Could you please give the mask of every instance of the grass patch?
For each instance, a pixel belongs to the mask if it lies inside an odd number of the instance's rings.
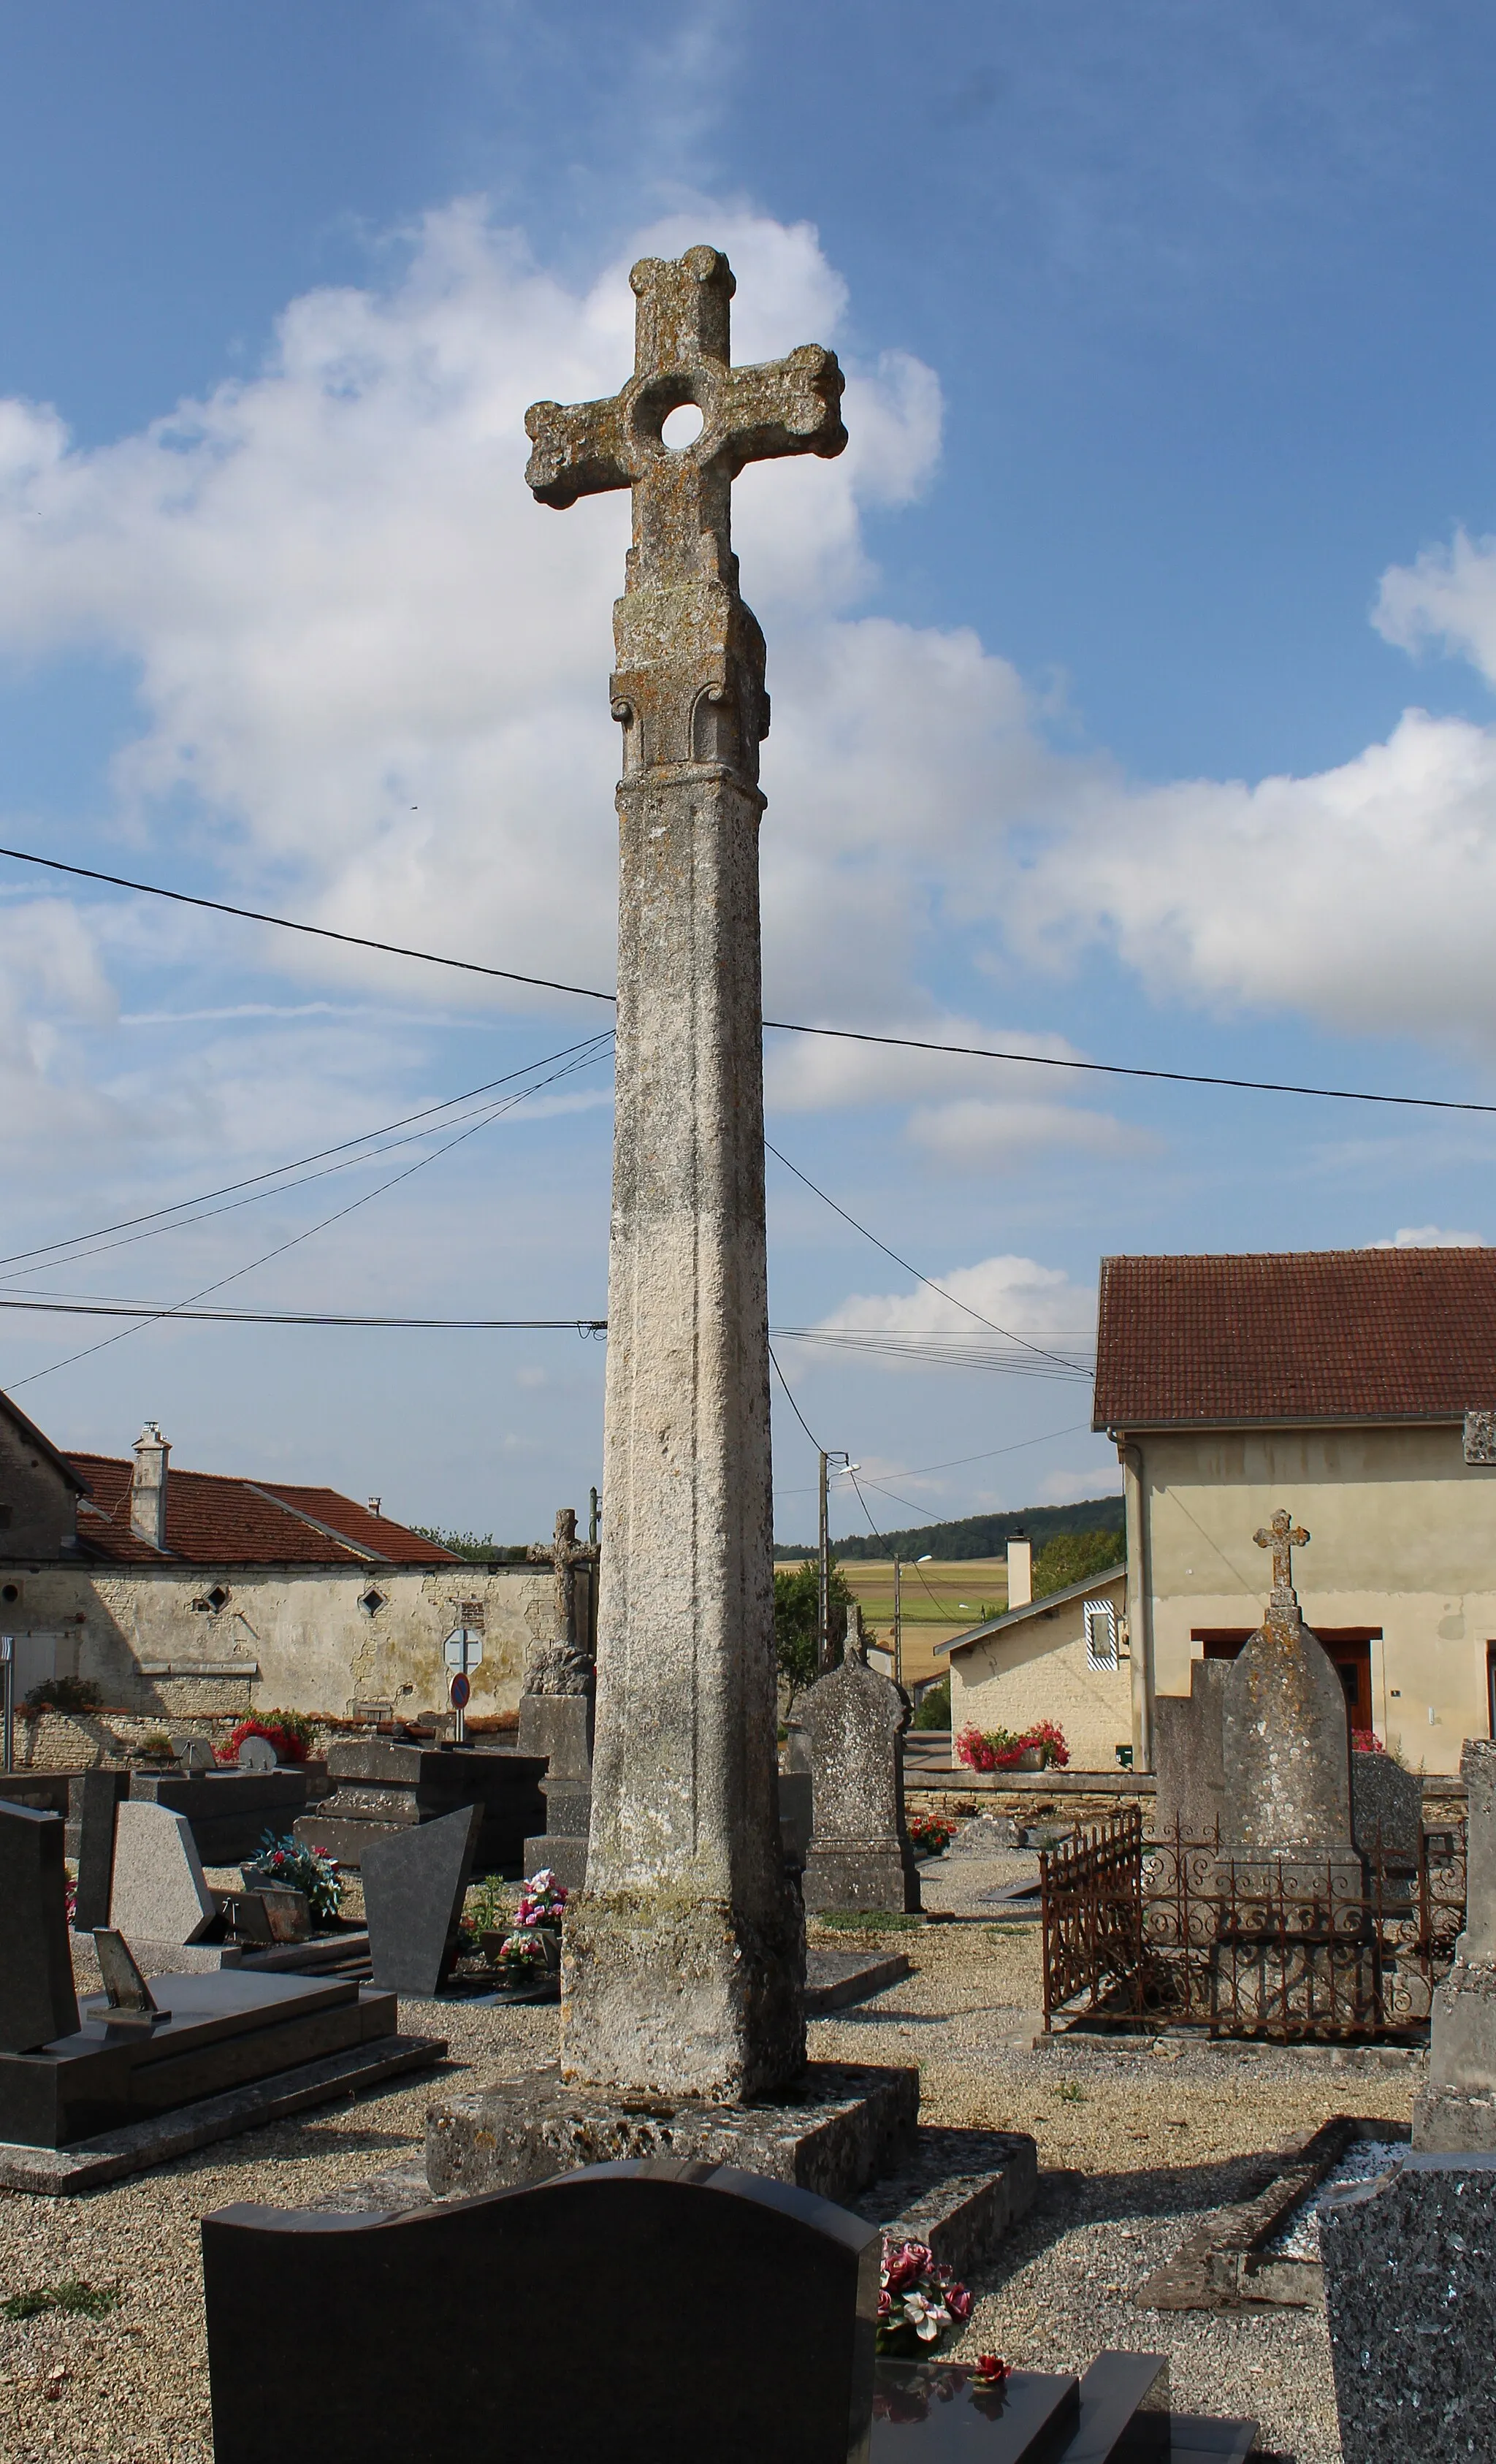
[[[0,2302],[0,2317],[9,2321],[23,2321],[49,2311],[59,2311],[72,2315],[96,2319],[104,2317],[121,2303],[122,2296],[120,2286],[97,2288],[78,2278],[66,2278],[54,2285],[32,2288]]]
[[[1060,2083],[1056,2092],[1059,2101],[1072,2104],[1079,2104],[1088,2101],[1087,2092],[1080,2083],[1072,2080],[1067,2080]]]
[[[819,1927],[839,1931],[894,1931],[922,1928],[925,1921],[921,1916],[904,1912],[883,1911],[852,1911],[831,1910],[817,1913],[812,1922]]]

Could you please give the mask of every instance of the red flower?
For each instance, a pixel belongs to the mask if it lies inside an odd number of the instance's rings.
[[[1003,2358],[991,2354],[978,2355],[975,2365],[975,2374],[980,2383],[988,2387],[1001,2386],[1011,2373],[1011,2366]]]
[[[971,2313],[973,2298],[968,2288],[958,2283],[951,2283],[945,2294],[945,2304],[956,2321],[964,2322]]]

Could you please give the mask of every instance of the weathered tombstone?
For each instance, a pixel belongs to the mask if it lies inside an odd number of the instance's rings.
[[[801,1721],[811,1746],[813,1825],[803,1882],[805,1909],[917,1911],[921,1905],[919,1876],[906,1830],[901,1746],[912,1714],[907,1696],[892,1682],[869,1666],[850,1635],[843,1661],[809,1688],[801,1704]]]
[[[96,1768],[78,1775],[69,1783],[69,1820],[77,1824],[77,1872],[74,1925],[77,1930],[90,1933],[108,1923],[112,1889],[117,1809],[129,1791],[130,1776],[127,1771]]]
[[[1414,2147],[1432,2152],[1496,2151],[1496,1742],[1469,1740],[1463,1746],[1462,1768],[1467,1793],[1465,1928],[1457,1941],[1455,1963],[1433,1998],[1429,2079],[1413,2105]]]
[[[26,2054],[77,2029],[78,2022],[67,1921],[63,1819],[57,1815],[0,1801],[0,2053]]]
[[[192,1733],[171,1737],[172,1750],[179,1768],[186,1772],[202,1773],[212,1771],[215,1766],[215,1758],[211,1747],[206,1739]],[[274,1768],[273,1762],[259,1768]],[[241,1768],[243,1763],[241,1750]]]
[[[203,2252],[215,2464],[277,2464],[288,2455],[317,2455],[319,2464],[405,2464],[412,2456],[506,2454],[543,2464],[604,2456],[627,2464],[677,2464],[693,2455],[737,2464],[864,2464],[871,2412],[880,2250],[878,2230],[810,2193],[729,2167],[668,2161],[592,2166],[541,2185],[395,2215],[343,2215],[236,2205],[203,2220]],[[586,2324],[585,2366],[562,2372],[538,2365],[523,2339],[452,2336],[453,2288],[467,2317],[499,2316],[519,2282],[565,2285],[568,2308]],[[265,2372],[242,2328],[269,2281],[298,2314],[319,2318],[319,2367],[299,2374]],[[669,2299],[669,2332],[642,2332],[641,2312],[656,2293]],[[438,2371],[411,2370],[410,2350],[443,2353]],[[767,2338],[757,2288],[772,2294],[773,2329]]]
[[[1322,2195],[1320,2243],[1342,2452],[1346,2464],[1464,2464],[1493,2453],[1488,2365],[1496,2343],[1496,2154],[1446,2155],[1414,2153],[1370,2183],[1337,2186]]]
[[[264,1773],[277,1770],[280,1766],[280,1758],[272,1740],[263,1736],[253,1734],[242,1739],[238,1751],[237,1768],[241,1772]]]
[[[1161,1846],[1177,1837],[1182,1842],[1212,1842],[1225,1835],[1225,1790],[1222,1722],[1224,1689],[1231,1662],[1207,1658],[1191,1662],[1191,1691],[1187,1698],[1159,1695],[1155,1704],[1155,1764],[1156,1779],[1154,1812],[1154,1839]]]
[[[1390,1870],[1416,1871],[1422,1847],[1422,1782],[1419,1774],[1407,1771],[1386,1752],[1360,1750],[1351,1754],[1352,1823],[1355,1846],[1362,1857]]]
[[[200,1941],[217,1918],[217,1905],[205,1879],[187,1817],[157,1803],[130,1799],[118,1807],[109,1925],[131,1941],[163,1946],[184,1946]]]
[[[547,1775],[539,1783],[546,1809],[544,1833],[527,1837],[523,1846],[526,1876],[547,1867],[570,1892],[580,1891],[584,1881],[590,1822],[595,1670],[585,1636],[579,1631],[578,1572],[595,1568],[601,1552],[594,1543],[577,1543],[575,1509],[565,1508],[557,1513],[553,1542],[529,1546],[530,1561],[551,1564],[555,1574],[554,1636],[531,1654],[519,1705],[518,1747],[520,1753],[548,1756]]]
[[[483,1817],[481,1806],[472,1805],[442,1818],[375,1842],[364,1854],[363,1882],[374,1984],[404,1994],[432,1997],[446,1981],[457,1947],[459,1923]]]

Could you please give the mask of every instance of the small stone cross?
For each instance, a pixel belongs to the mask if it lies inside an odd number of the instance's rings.
[[[1291,1577],[1291,1553],[1293,1548],[1308,1545],[1311,1536],[1306,1529],[1293,1524],[1291,1516],[1285,1507],[1274,1511],[1269,1527],[1259,1529],[1254,1535],[1257,1546],[1273,1551],[1272,1598],[1275,1602],[1297,1603]]]
[[[636,371],[614,397],[566,407],[545,400],[529,407],[524,425],[534,446],[525,477],[539,502],[564,509],[583,495],[632,488],[633,545],[627,588],[716,578],[737,584],[730,540],[731,480],[751,461],[809,452],[827,457],[840,453],[847,439],[838,411],[844,382],[835,355],[820,345],[803,345],[781,361],[734,368],[730,359],[730,302],[737,286],[725,257],[715,248],[698,245],[675,262],[645,257],[633,266],[629,279],[636,300]],[[661,429],[671,412],[690,404],[700,408],[700,434],[677,450],[664,443]]]
[[[575,1646],[580,1642],[576,1628],[576,1569],[596,1564],[601,1553],[597,1545],[577,1543],[575,1509],[561,1508],[556,1516],[554,1538],[552,1544],[530,1544],[527,1554],[531,1562],[551,1564],[555,1574],[555,1596],[556,1640]]]

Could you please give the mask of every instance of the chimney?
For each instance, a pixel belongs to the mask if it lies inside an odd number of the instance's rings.
[[[132,1531],[148,1544],[164,1551],[166,1545],[166,1507],[167,1463],[170,1449],[156,1421],[147,1419],[134,1447],[135,1464],[130,1492],[130,1517]]]
[[[1029,1604],[1033,1597],[1032,1564],[1032,1545],[1027,1536],[1020,1533],[1009,1538],[1006,1552],[1007,1573],[1007,1608],[1011,1610]]]
[[[379,1495],[367,1498],[367,1510],[369,1514],[377,1518],[381,1516],[382,1510],[382,1499]]]

